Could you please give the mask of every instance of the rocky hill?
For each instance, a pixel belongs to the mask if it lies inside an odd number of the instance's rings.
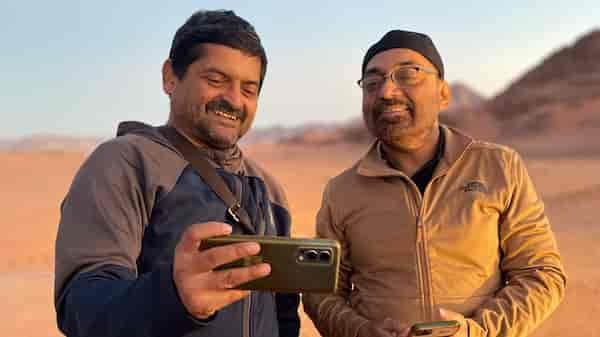
[[[548,133],[558,134],[569,133],[588,132],[592,129],[600,129],[600,30],[595,30],[581,37],[571,45],[559,49],[512,83],[507,89],[489,101],[486,107],[502,125],[502,134],[512,136],[537,136]]]
[[[448,115],[467,110],[469,111],[476,110],[482,107],[486,103],[486,98],[482,95],[472,88],[461,82],[457,82],[450,85],[452,95],[452,99],[449,108],[442,113]]]

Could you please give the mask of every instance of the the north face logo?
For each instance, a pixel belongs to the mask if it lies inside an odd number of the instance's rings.
[[[472,181],[465,184],[461,189],[465,192],[476,192],[487,193],[488,191],[487,187],[481,182],[479,181]]]

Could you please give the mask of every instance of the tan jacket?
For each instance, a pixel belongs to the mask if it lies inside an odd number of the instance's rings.
[[[467,317],[469,336],[525,336],[544,320],[557,306],[564,295],[566,280],[554,236],[544,212],[544,206],[536,192],[522,160],[515,151],[502,146],[473,140],[453,129],[443,127],[446,143],[446,149],[422,198],[416,185],[403,173],[387,165],[378,152],[376,143],[356,165],[329,181],[325,189],[321,208],[317,216],[317,234],[321,237],[339,239],[343,250],[338,293],[330,295],[304,295],[304,308],[323,336],[353,337],[367,320],[389,317],[407,324],[438,319],[436,309],[441,307],[459,312]]]

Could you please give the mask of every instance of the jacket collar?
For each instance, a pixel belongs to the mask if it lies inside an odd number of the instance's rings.
[[[441,129],[445,137],[445,148],[444,153],[437,166],[434,172],[434,176],[443,175],[452,165],[465,151],[474,140],[453,128],[441,124]],[[370,177],[391,177],[396,176],[407,177],[403,172],[392,167],[382,158],[380,150],[380,143],[377,139],[370,147],[367,153],[359,162],[356,170],[359,175]]]
[[[209,149],[204,149],[198,148],[198,151],[209,159],[215,166],[219,166],[231,173],[238,174],[245,174],[246,170],[244,162],[244,157],[242,152],[236,144],[233,148],[227,150]],[[159,132],[157,128],[141,122],[133,121],[126,121],[119,123],[116,136],[122,136],[128,134],[136,134],[148,138],[174,151],[183,157],[179,150],[173,145]]]

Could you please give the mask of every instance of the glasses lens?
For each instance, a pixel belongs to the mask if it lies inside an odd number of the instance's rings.
[[[400,85],[413,85],[419,82],[421,78],[421,73],[418,68],[412,67],[402,67],[395,70],[392,75],[394,82]]]
[[[371,74],[364,77],[361,82],[361,87],[367,90],[368,91],[372,91],[377,89],[381,84],[384,80],[383,76]]]

